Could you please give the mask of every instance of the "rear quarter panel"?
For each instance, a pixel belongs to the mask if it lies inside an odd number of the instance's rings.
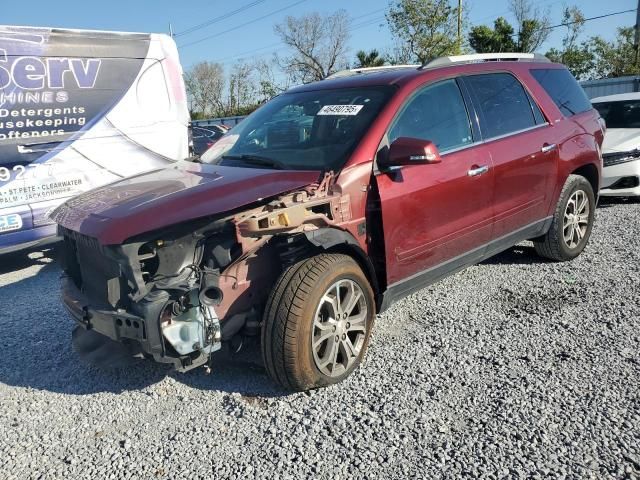
[[[598,187],[602,174],[601,146],[604,136],[599,120],[599,113],[594,109],[574,115],[570,117],[565,117],[544,89],[537,81],[530,72],[533,68],[565,68],[560,64],[535,64],[523,64],[516,67],[516,73],[540,107],[552,128],[545,132],[549,136],[543,140],[558,145],[559,158],[556,179],[552,184],[553,191],[552,200],[548,206],[548,215],[552,215],[554,211],[562,189],[569,175],[578,169],[590,164],[594,166],[598,173]]]

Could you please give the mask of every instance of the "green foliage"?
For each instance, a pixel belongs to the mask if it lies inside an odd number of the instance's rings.
[[[577,79],[582,80],[615,77],[640,74],[640,67],[636,61],[634,45],[634,27],[619,27],[614,41],[608,41],[600,36],[594,36],[578,44],[578,39],[583,29],[585,17],[577,6],[573,6],[564,8],[562,20],[567,29],[563,39],[561,49],[552,48],[545,55],[553,61],[565,64]]]
[[[197,120],[206,119],[208,116],[203,113],[202,111],[198,111],[190,110],[190,118],[193,120]]]
[[[517,51],[527,53],[534,52],[537,47],[537,35],[540,30],[544,28],[541,22],[535,19],[524,19],[521,25],[516,46]]]
[[[588,44],[585,43],[563,50],[552,48],[545,54],[551,61],[564,64],[578,80],[584,80],[593,76],[594,55],[590,50]]]
[[[617,29],[617,35],[613,41],[608,41],[600,36],[595,36],[579,44],[575,42],[571,43],[563,42],[563,50],[551,49],[545,54],[552,61],[565,64],[578,80],[608,78],[632,75],[640,75],[640,66],[635,60],[634,37],[634,27],[622,27]]]
[[[494,29],[484,25],[473,27],[470,32],[468,40],[471,47],[478,53],[522,52],[529,53],[534,51],[537,45],[540,30],[545,28],[540,21],[533,19],[527,19],[522,22],[519,32],[515,35],[513,26],[502,17],[499,17],[494,23]]]
[[[392,34],[402,46],[403,53],[402,58],[398,58],[397,62],[402,63],[417,62],[423,64],[432,59],[441,56],[459,53],[459,47],[457,39],[457,7],[453,6],[449,0],[395,0],[386,15],[387,21]]]
[[[585,41],[580,44],[577,41],[582,31],[585,21],[585,17],[577,6],[565,7],[563,11],[562,23],[566,26],[566,32],[563,38],[561,49],[552,48],[545,54],[549,59],[555,62],[562,63],[568,68],[577,79],[583,80],[589,77],[593,69],[595,57],[589,46]]]
[[[634,27],[622,27],[618,29],[616,38],[610,42],[605,40],[599,36],[592,37],[588,43],[589,51],[594,55],[593,69],[591,73],[591,78],[602,78],[615,77],[640,74],[640,66],[636,61],[634,45]]]
[[[385,59],[380,56],[378,50],[374,49],[368,53],[363,50],[361,50],[356,53],[356,56],[358,63],[355,68],[360,68],[377,67],[385,65]]]
[[[550,34],[548,13],[541,11],[531,0],[510,0],[510,10],[515,19],[515,28],[501,16],[495,20],[493,29],[485,25],[473,27],[469,34],[469,44],[478,53],[522,52],[527,53],[533,52],[541,46]]]
[[[478,53],[514,52],[516,48],[516,44],[513,38],[514,31],[512,26],[501,16],[495,20],[493,29],[484,25],[473,27],[469,34],[469,45]]]

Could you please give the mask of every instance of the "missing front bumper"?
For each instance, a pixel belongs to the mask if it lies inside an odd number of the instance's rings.
[[[116,342],[122,343],[137,353],[141,352],[152,357],[156,362],[171,364],[177,371],[187,371],[207,363],[210,353],[215,349],[197,350],[186,355],[179,355],[163,338],[159,321],[161,314],[170,301],[169,294],[164,291],[155,291],[146,296],[144,300],[135,304],[133,312],[100,309],[92,306],[90,301],[77,287],[70,277],[63,277],[61,293],[63,304],[79,326],[88,331],[92,331]]]

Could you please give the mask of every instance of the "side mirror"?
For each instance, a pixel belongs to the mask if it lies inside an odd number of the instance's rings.
[[[411,165],[437,163],[441,163],[441,158],[437,148],[431,141],[407,137],[400,137],[391,143],[387,153],[384,157],[378,160],[379,167],[383,169],[393,169],[393,167],[398,167]]]

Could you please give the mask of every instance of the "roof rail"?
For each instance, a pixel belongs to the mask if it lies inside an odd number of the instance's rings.
[[[417,64],[409,64],[405,65],[390,65],[375,67],[367,67],[351,69],[342,70],[334,73],[324,79],[332,79],[356,75],[366,73],[374,73],[380,71],[409,68],[416,69],[421,68],[421,65]]]
[[[484,53],[482,54],[473,54],[452,56],[440,57],[424,64],[421,68],[441,67],[458,63],[474,63],[498,61],[522,61],[545,62],[551,62],[546,56],[536,53]]]

